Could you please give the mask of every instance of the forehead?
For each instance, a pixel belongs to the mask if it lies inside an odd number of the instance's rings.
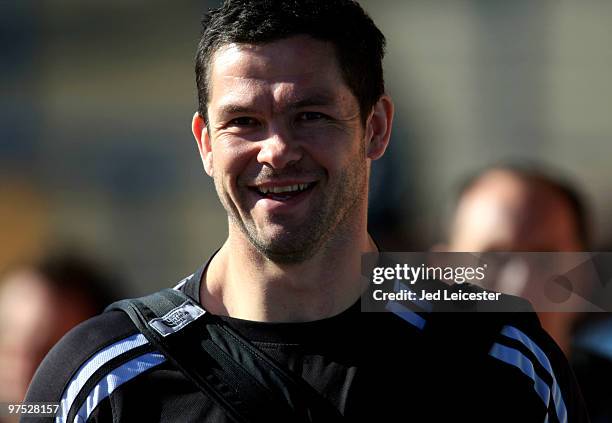
[[[466,194],[460,205],[458,223],[464,226],[465,232],[473,240],[479,240],[483,245],[497,243],[510,250],[527,251],[534,248],[563,251],[577,248],[578,238],[576,218],[570,205],[562,195],[551,187],[534,181],[526,180],[509,173],[497,172],[486,176]]]
[[[212,57],[209,81],[210,89],[209,105],[240,100],[247,100],[270,94],[278,101],[292,99],[301,95],[316,95],[320,97],[333,97],[340,101],[351,94],[342,77],[334,47],[331,43],[300,35],[263,44],[228,44],[219,48]]]

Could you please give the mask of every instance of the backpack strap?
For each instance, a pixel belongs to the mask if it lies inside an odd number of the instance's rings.
[[[334,422],[343,420],[339,411],[299,376],[278,364],[215,316],[208,313],[192,299],[182,292],[174,289],[166,289],[141,298],[122,300],[110,305],[105,311],[120,310],[126,312],[140,332],[189,379],[212,400],[221,407],[234,422]]]

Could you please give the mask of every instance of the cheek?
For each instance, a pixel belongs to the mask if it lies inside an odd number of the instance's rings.
[[[313,137],[302,143],[306,152],[320,166],[332,173],[342,170],[357,164],[356,161],[362,162],[365,161],[365,147],[362,139],[352,131],[336,130],[325,133],[325,136]]]
[[[238,182],[242,178],[246,177],[249,165],[256,157],[257,152],[247,143],[235,143],[231,144],[217,143],[213,148],[213,154],[214,158],[213,163],[215,180],[220,181],[227,189]]]

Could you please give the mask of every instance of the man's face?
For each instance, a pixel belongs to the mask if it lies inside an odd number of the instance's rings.
[[[231,220],[261,253],[276,262],[300,262],[310,257],[331,237],[358,220],[357,216],[364,211],[367,204],[367,163],[363,128],[361,123],[358,102],[343,80],[332,45],[306,36],[297,36],[261,45],[230,44],[222,47],[213,55],[209,80],[208,131],[201,146],[202,153],[207,171],[214,179],[216,190]]]

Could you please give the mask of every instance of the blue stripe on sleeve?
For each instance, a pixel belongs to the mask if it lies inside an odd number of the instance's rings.
[[[93,411],[101,401],[108,397],[111,393],[125,383],[146,371],[165,362],[166,358],[161,354],[156,352],[152,352],[137,357],[127,362],[113,370],[100,380],[96,386],[91,390],[88,396],[80,408],[74,420],[74,423],[85,423]]]
[[[56,416],[56,423],[61,423],[65,422],[74,401],[81,390],[93,374],[108,362],[117,357],[133,349],[148,343],[144,335],[140,334],[136,334],[116,342],[104,348],[95,354],[82,365],[68,384],[63,393],[60,403],[60,407]]]
[[[548,386],[536,373],[532,362],[523,354],[517,350],[498,343],[495,343],[488,354],[506,363],[518,368],[534,382],[534,388],[536,392],[540,397],[547,408],[550,400],[550,390]]]
[[[404,320],[421,330],[424,328],[426,321],[419,315],[413,311],[399,303],[395,301],[389,301],[386,306],[386,309],[392,312]]]
[[[553,399],[558,419],[561,423],[567,423],[567,409],[559,386],[549,360],[547,356],[541,348],[528,336],[523,332],[517,328],[512,326],[506,326],[502,329],[501,333],[506,336],[514,339],[520,342],[534,353],[539,362],[547,371],[550,375],[553,381],[552,388]]]

